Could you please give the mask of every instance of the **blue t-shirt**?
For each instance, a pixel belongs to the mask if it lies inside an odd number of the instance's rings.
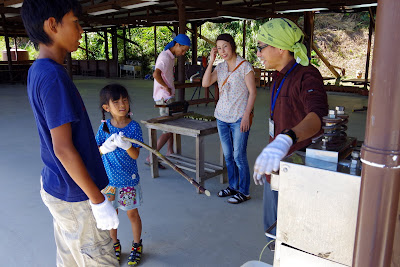
[[[108,180],[94,136],[93,130],[85,107],[81,97],[76,87],[63,66],[50,59],[39,59],[34,62],[29,70],[27,84],[27,90],[29,99],[37,125],[40,141],[41,158],[45,165],[41,173],[43,183],[43,187],[46,192],[55,197],[68,202],[75,202],[87,200],[88,198],[82,190],[72,179],[54,153],[50,130],[67,123],[71,123],[72,139],[73,143],[80,155],[91,177],[100,190],[107,186]]]
[[[132,159],[124,149],[117,147],[114,151],[102,155],[102,159],[109,179],[109,185],[117,187],[135,186],[139,183],[140,179],[138,172],[137,163],[135,159]],[[116,133],[123,132],[126,137],[143,142],[141,126],[137,122],[133,120],[124,128],[118,128],[113,126],[109,120],[106,121],[110,134],[103,131],[103,122],[100,126],[96,135],[96,141],[98,146],[101,146],[112,134]],[[132,144],[133,147],[140,148],[141,146],[136,144]]]

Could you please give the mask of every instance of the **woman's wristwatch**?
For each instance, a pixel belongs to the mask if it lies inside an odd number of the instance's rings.
[[[296,143],[298,138],[297,138],[296,134],[293,130],[289,129],[285,129],[280,133],[283,134],[288,135],[292,140],[293,142],[293,146]]]

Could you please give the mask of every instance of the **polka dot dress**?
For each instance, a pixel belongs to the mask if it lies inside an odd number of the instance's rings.
[[[124,149],[117,147],[114,151],[101,156],[109,179],[109,185],[117,187],[136,186],[139,182],[140,178],[138,172],[137,163],[135,159],[132,159]],[[137,140],[143,142],[142,131],[139,124],[133,120],[124,128],[117,128],[112,125],[109,118],[106,122],[111,134],[109,134],[103,131],[103,122],[100,126],[96,135],[96,141],[98,146],[101,146],[112,134],[116,133],[123,132],[126,137]],[[133,147],[139,148],[142,147],[136,144],[132,144]]]

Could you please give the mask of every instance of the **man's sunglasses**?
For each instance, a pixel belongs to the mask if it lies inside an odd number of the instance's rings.
[[[267,43],[266,45],[261,46],[257,46],[256,45],[257,51],[261,53],[262,49],[263,49],[269,46]]]

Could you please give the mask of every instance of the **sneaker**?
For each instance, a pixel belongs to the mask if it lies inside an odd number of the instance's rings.
[[[140,243],[132,243],[132,249],[128,259],[128,266],[135,266],[139,264],[141,259],[142,251],[143,249],[142,240],[140,240]]]
[[[238,204],[248,200],[251,199],[250,195],[244,195],[243,193],[239,192],[232,197],[228,199],[228,202],[232,204]]]
[[[117,260],[120,261],[121,251],[121,245],[119,239],[113,246]]]

